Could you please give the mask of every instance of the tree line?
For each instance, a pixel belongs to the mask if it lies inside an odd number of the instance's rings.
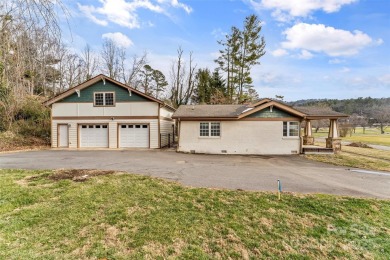
[[[390,125],[390,98],[382,98],[361,97],[353,99],[346,99],[342,100],[336,99],[318,99],[300,100],[288,103],[293,106],[306,106],[326,108],[339,112],[344,113],[351,116],[343,123],[352,128],[353,132],[357,126],[365,128],[365,127],[375,125],[379,126],[382,134],[385,132],[386,127]],[[324,126],[323,122],[319,121],[314,124],[317,129]]]

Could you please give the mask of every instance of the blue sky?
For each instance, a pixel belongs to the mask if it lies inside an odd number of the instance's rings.
[[[287,101],[314,98],[325,98],[390,97],[390,0],[143,0],[78,0],[80,1],[63,1],[72,15],[68,20],[71,32],[65,26],[64,38],[71,49],[81,50],[87,43],[98,52],[105,38],[111,38],[126,49],[129,56],[136,54],[141,55],[144,51],[148,52],[148,58],[153,68],[161,70],[169,79],[169,69],[175,57],[178,46],[182,47],[186,54],[192,51],[198,68],[216,68],[214,61],[220,47],[216,41],[224,38],[224,34],[229,33],[231,26],[241,27],[245,17],[255,13],[263,22],[262,34],[267,42],[266,55],[261,58],[261,64],[253,69],[252,74],[254,85],[261,97],[273,97],[277,95],[283,95]]]

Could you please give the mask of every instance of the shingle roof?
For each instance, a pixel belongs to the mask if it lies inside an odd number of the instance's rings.
[[[299,111],[309,116],[328,117],[348,117],[348,115],[334,111],[328,108],[314,107],[293,107],[294,109]]]
[[[222,118],[236,118],[244,111],[249,108],[245,105],[181,105],[172,116],[174,118],[179,118],[183,117],[190,118],[194,117],[195,118],[199,117]]]

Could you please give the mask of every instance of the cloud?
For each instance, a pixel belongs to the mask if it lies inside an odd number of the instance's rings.
[[[277,49],[273,51],[272,50],[271,55],[273,55],[275,57],[281,57],[286,55],[289,53],[284,49]]]
[[[316,11],[321,10],[327,13],[331,13],[339,11],[343,5],[351,4],[359,0],[247,0],[250,6],[256,10],[273,10],[272,15],[275,19],[279,21],[284,22],[288,21],[295,17],[307,17],[312,13]]]
[[[141,1],[137,0],[100,0],[101,6],[97,7],[92,5],[83,5],[79,3],[77,4],[80,11],[88,18],[99,25],[106,26],[110,22],[132,29],[141,27],[139,18],[137,13],[139,9],[145,9],[155,13],[158,13],[168,15],[168,9],[171,7],[183,9],[186,13],[192,13],[192,8],[176,0],[145,0]]]
[[[282,47],[286,49],[302,49],[314,52],[322,52],[334,57],[339,56],[349,56],[357,54],[361,49],[371,44],[373,41],[367,34],[356,30],[352,32],[331,27],[328,27],[322,24],[315,24],[299,23],[288,29],[283,32],[286,37],[286,41],[282,42]]]
[[[314,55],[310,52],[306,50],[301,50],[301,52],[298,56],[299,59],[304,59],[308,60],[306,59],[311,59],[313,56]]]
[[[338,64],[343,63],[346,61],[344,60],[335,58],[330,60],[327,62],[330,64]]]
[[[133,42],[125,35],[119,32],[114,32],[116,33],[107,33],[102,35],[102,38],[109,39],[110,39],[116,43],[119,47],[123,47],[125,48],[129,47],[133,45]]]

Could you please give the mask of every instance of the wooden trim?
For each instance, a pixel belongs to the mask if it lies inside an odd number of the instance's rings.
[[[61,124],[57,124],[57,148],[69,148],[69,127],[67,123],[66,124],[64,123],[59,123]],[[60,132],[59,130],[60,126],[67,126],[68,138],[68,145],[63,147],[60,146]]]
[[[146,123],[148,124],[149,134],[149,150],[151,147],[151,130],[150,123]]]
[[[185,118],[173,117],[173,119],[178,119],[182,121],[234,121],[238,119],[237,117],[233,118],[229,117],[228,118],[218,117],[212,118],[214,117],[193,117]]]
[[[160,120],[169,121],[173,121],[173,119],[171,118],[160,116],[159,115]]]
[[[272,101],[271,99],[265,98],[263,99],[262,99],[255,103],[250,106],[251,107],[256,107],[265,103]]]
[[[116,123],[117,131],[117,148],[121,148],[119,146],[119,129],[120,123]]]
[[[158,121],[158,148],[161,149],[161,131],[160,126],[161,128],[160,123],[161,118],[160,113],[160,105],[158,105],[158,118],[160,118],[156,121]]]
[[[305,117],[307,115],[303,113],[294,109],[293,108],[275,101],[270,101],[246,112],[241,114],[238,118],[240,119],[249,115],[255,113],[264,109],[268,107],[273,106],[285,111],[291,114],[301,117]]]
[[[69,96],[75,92],[75,90],[81,90],[90,86],[100,81],[100,80],[104,80],[108,81],[133,92],[147,99],[158,103],[170,108],[174,110],[175,109],[167,105],[162,101],[153,97],[150,96],[120,82],[113,79],[102,74],[100,74],[90,79],[79,85],[69,89],[66,91],[48,100],[43,103],[45,106],[48,106],[68,96]]]
[[[346,118],[350,117],[348,115],[344,115],[336,116],[332,115],[334,116],[307,116],[306,119],[311,120],[315,120],[328,119],[332,120],[330,119],[336,119],[334,120],[341,118]]]
[[[80,129],[79,125],[80,125],[78,122],[77,127],[77,147],[79,150],[80,146],[80,130],[78,129]]]
[[[243,118],[238,121],[300,121],[300,118],[288,117],[281,117],[279,118]]]
[[[105,120],[112,120],[112,117],[114,120],[129,119],[143,120],[154,119],[158,119],[158,116],[77,116],[72,116],[68,117],[64,116],[66,117],[53,117],[52,120]]]
[[[51,135],[50,137],[51,147],[53,147],[53,124],[52,113],[52,109],[50,109],[50,131]]]

